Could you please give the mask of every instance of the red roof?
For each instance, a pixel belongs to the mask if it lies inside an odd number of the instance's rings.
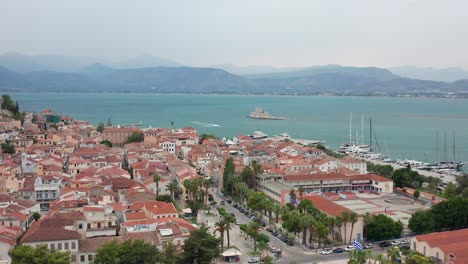
[[[438,247],[446,254],[453,254],[455,258],[453,259],[454,263],[468,263],[468,228],[459,230],[434,233],[423,235],[419,235],[415,237],[418,241],[424,241],[428,243],[432,247]]]
[[[352,211],[344,207],[323,198],[323,197],[316,195],[311,195],[309,196],[303,196],[303,199],[307,199],[311,201],[317,209],[331,216],[335,217],[339,216],[345,211],[350,212],[351,214]]]
[[[343,174],[339,173],[328,173],[324,174],[320,173],[321,174],[310,174],[292,175],[288,175],[284,176],[284,180],[287,181],[297,181],[316,180],[337,179],[349,179],[349,177]]]

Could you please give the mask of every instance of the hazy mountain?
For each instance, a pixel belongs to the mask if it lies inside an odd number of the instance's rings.
[[[99,63],[95,63],[87,66],[80,70],[79,73],[83,74],[84,75],[91,75],[89,76],[98,75],[103,75],[111,73],[114,69],[106,65]]]
[[[227,64],[224,64],[220,65],[214,65],[210,67],[222,69],[230,73],[238,75],[263,74],[267,73],[286,72],[299,70],[302,68],[280,68],[269,66],[239,66]]]
[[[225,93],[236,94],[240,93],[273,94],[322,94],[326,93],[358,95],[380,93],[390,94],[411,93],[441,94],[449,92],[468,93],[468,80],[461,80],[449,83],[405,78],[401,78],[384,69],[374,68],[343,67],[329,66],[287,73],[280,73],[268,78],[247,78],[229,73],[221,69],[209,68],[181,67],[159,67],[128,69],[114,69],[101,64],[92,64],[77,73],[69,73],[49,71],[39,71],[23,73],[16,72],[0,67],[0,89],[5,90],[49,91],[100,92],[148,92],[171,93]]]
[[[177,67],[182,66],[180,63],[167,59],[146,54],[144,54],[133,58],[111,64],[112,67],[124,69],[140,68],[159,67]]]
[[[166,59],[150,55],[141,55],[137,57],[122,61],[114,62],[107,60],[100,60],[95,58],[74,56],[46,55],[37,55],[31,56],[13,52],[0,55],[0,65],[7,68],[21,73],[37,71],[75,72],[79,72],[89,65],[96,64],[106,64],[113,68],[117,68],[121,69],[132,68],[158,67],[160,66],[173,67],[182,66],[179,63]]]
[[[83,57],[66,56],[54,55],[39,55],[31,56],[13,52],[0,55],[0,65],[8,68],[15,71],[20,72],[26,72],[47,70],[50,71],[73,72],[78,70],[84,67],[92,61],[94,60],[89,58]]]
[[[255,79],[260,79],[271,78],[278,79],[289,78],[308,77],[320,75],[326,75],[335,74],[343,76],[345,75],[358,77],[367,78],[378,80],[389,80],[398,78],[400,77],[385,69],[373,67],[348,67],[336,65],[326,65],[324,66],[316,66],[302,69],[296,71],[282,72],[248,75],[243,76],[245,77]]]
[[[389,68],[390,71],[400,76],[409,78],[427,80],[439,81],[452,82],[461,79],[468,79],[468,73],[461,68],[454,67],[448,68],[439,69],[433,68],[428,68],[409,66],[403,66],[401,67],[397,67]]]

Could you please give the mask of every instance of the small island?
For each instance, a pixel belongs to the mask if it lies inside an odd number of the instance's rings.
[[[283,117],[276,117],[272,116],[267,112],[265,111],[261,108],[256,108],[254,112],[252,112],[247,116],[250,118],[257,119],[261,119],[278,120],[284,120],[288,118]]]

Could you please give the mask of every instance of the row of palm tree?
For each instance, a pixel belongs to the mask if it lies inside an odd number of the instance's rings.
[[[175,198],[175,194],[179,189],[178,183],[176,181],[172,181],[166,185],[166,190],[170,192],[170,196],[172,200],[173,202]],[[155,173],[153,177],[153,180],[156,185],[156,197],[160,196],[159,195],[159,182],[160,182],[162,178],[159,174]]]

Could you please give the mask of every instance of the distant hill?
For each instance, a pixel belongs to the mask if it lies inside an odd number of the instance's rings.
[[[451,82],[462,79],[468,79],[468,73],[461,68],[457,68],[455,67],[439,69],[433,68],[428,68],[409,66],[399,67],[389,68],[389,70],[395,74],[399,75],[403,77],[411,78],[415,79],[428,80],[438,81]]]
[[[383,94],[393,95],[400,94],[445,94],[450,92],[468,94],[468,80],[461,80],[454,82],[441,82],[403,78],[393,74],[386,69],[331,66],[309,68],[305,70],[257,75],[249,78],[232,74],[220,69],[212,68],[180,67],[154,67],[130,69],[115,69],[102,64],[93,64],[82,69],[78,72],[70,73],[51,71],[39,71],[19,73],[0,66],[0,90],[83,92],[147,92],[170,93],[222,93],[237,94],[241,93],[264,94],[333,94],[356,95]]]
[[[17,72],[23,73],[37,71],[77,72],[81,71],[88,66],[95,64],[108,65],[113,68],[120,69],[154,67],[177,67],[182,65],[179,63],[166,59],[150,55],[141,55],[127,60],[114,62],[112,61],[100,60],[95,58],[75,56],[47,55],[33,55],[35,56],[26,55],[14,52],[0,54],[0,66],[2,66]]]

